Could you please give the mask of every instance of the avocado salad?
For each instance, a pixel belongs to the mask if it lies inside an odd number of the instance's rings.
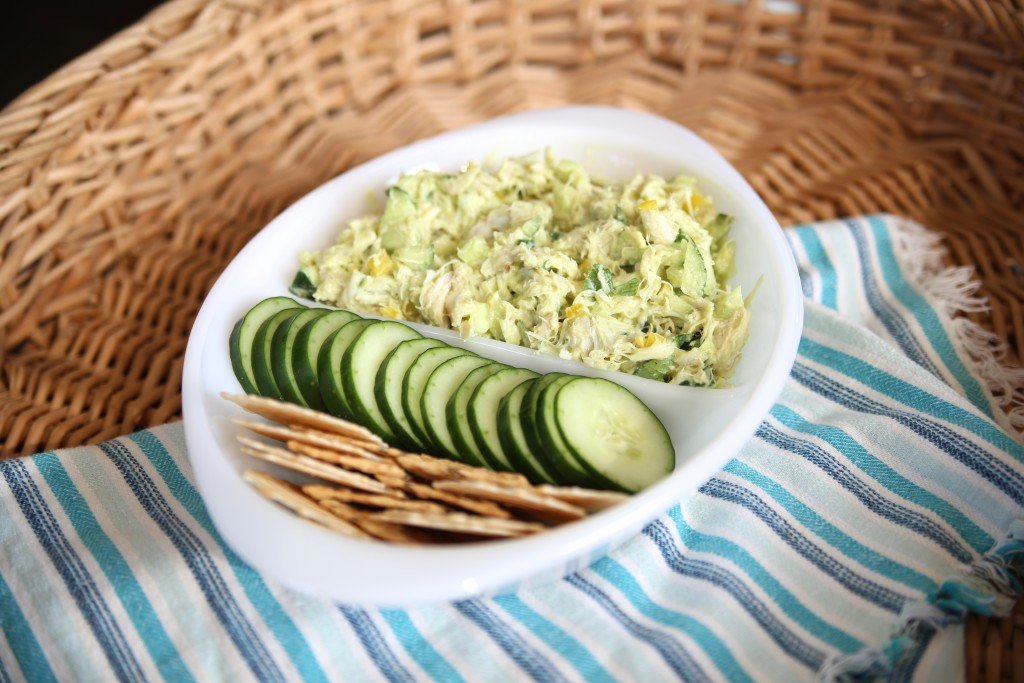
[[[403,175],[387,191],[383,213],[350,220],[331,247],[302,253],[292,293],[353,311],[455,329],[462,335],[492,338],[601,368],[617,370],[668,383],[696,386],[725,386],[748,336],[749,310],[739,288],[726,284],[733,273],[734,242],[728,236],[733,218],[716,210],[712,198],[699,192],[694,177],[665,178],[641,174],[624,183],[611,183],[592,176],[577,162],[555,158],[550,151],[506,160],[493,167],[469,163],[455,174],[425,170]]]

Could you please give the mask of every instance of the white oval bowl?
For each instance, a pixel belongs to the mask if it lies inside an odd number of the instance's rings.
[[[679,125],[652,115],[603,106],[574,106],[506,116],[419,142],[358,166],[314,190],[271,221],[232,261],[209,292],[193,327],[186,352],[182,387],[185,436],[198,488],[217,529],[234,550],[258,570],[296,590],[361,606],[410,605],[467,598],[514,589],[528,579],[532,582],[558,578],[597,559],[697,489],[742,448],[778,396],[794,360],[802,326],[802,297],[796,265],[777,221],[739,173],[703,139]],[[261,298],[286,294],[300,250],[326,248],[348,220],[378,208],[369,204],[401,172],[429,165],[453,171],[467,161],[521,154],[549,147],[559,156],[581,162],[590,173],[625,180],[637,172],[696,176],[701,192],[712,196],[720,210],[735,216],[736,276],[731,282],[750,292],[759,279],[763,280],[751,307],[750,337],[729,389],[674,387],[616,372],[602,371],[493,340],[463,340],[451,331],[413,324],[421,332],[514,366],[606,377],[631,389],[655,412],[668,428],[676,448],[677,462],[674,473],[621,505],[586,519],[527,538],[447,547],[405,547],[346,538],[298,518],[253,491],[239,475],[255,461],[239,453],[234,437],[241,429],[229,421],[241,411],[218,396],[221,391],[240,392],[228,358],[228,337],[234,322]]]

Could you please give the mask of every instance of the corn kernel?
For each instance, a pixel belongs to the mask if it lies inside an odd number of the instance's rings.
[[[637,206],[637,210],[653,210],[657,208],[657,204],[656,200],[650,199],[640,202]]]
[[[565,318],[567,321],[585,317],[587,313],[586,307],[580,303],[576,303],[566,308],[565,313]]]
[[[367,261],[367,265],[370,275],[377,276],[389,274],[393,271],[395,266],[394,262],[386,252],[382,251],[370,257]]]
[[[665,341],[665,337],[656,333],[645,333],[647,334],[638,335],[634,340],[634,345],[638,348],[648,348],[657,344]]]
[[[381,315],[391,318],[402,318],[402,313],[400,309],[392,305],[386,305],[380,308]]]

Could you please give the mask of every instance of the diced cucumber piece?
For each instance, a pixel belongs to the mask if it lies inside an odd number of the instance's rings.
[[[489,467],[489,463],[483,456],[476,444],[468,418],[468,405],[472,396],[479,385],[489,377],[509,367],[499,363],[491,363],[473,370],[463,381],[449,401],[446,410],[446,417],[448,429],[455,452],[459,454],[461,460],[482,467]]]
[[[478,266],[490,253],[491,249],[490,244],[482,236],[476,235],[463,243],[457,250],[457,255],[460,260],[474,267]]]
[[[304,268],[297,271],[289,288],[289,290],[292,294],[301,298],[312,299],[317,288],[308,272]]]
[[[443,342],[430,338],[419,338],[403,341],[390,352],[378,371],[374,390],[378,405],[390,429],[398,438],[401,446],[413,450],[423,450],[427,448],[427,444],[419,442],[403,406],[403,383],[408,370],[424,351],[433,348],[443,347],[448,348]]]
[[[329,337],[321,348],[317,366],[318,384],[325,407],[330,414],[351,420],[356,419],[346,400],[342,378],[342,356],[354,340],[365,328],[379,322],[372,320],[359,319],[348,322]]]
[[[457,356],[472,355],[469,351],[445,345],[441,347],[426,350],[413,362],[403,380],[402,395],[402,405],[416,439],[422,446],[424,450],[429,450],[431,443],[424,422],[421,401],[426,384],[433,371],[442,363]]]
[[[302,327],[329,313],[328,309],[314,308],[301,311],[287,320],[278,327],[271,342],[271,363],[274,380],[284,400],[304,406],[309,406],[300,390],[293,363],[293,351],[295,341]]]
[[[541,483],[558,484],[557,480],[536,457],[528,444],[523,429],[521,415],[525,396],[542,377],[529,379],[515,387],[499,404],[498,421],[499,436],[504,453],[508,455],[513,470],[524,475],[533,483]]]
[[[387,190],[387,199],[384,210],[379,222],[379,230],[382,247],[390,252],[402,247],[420,243],[418,231],[415,225],[416,204],[411,196],[399,187],[392,187]]]
[[[416,245],[401,247],[395,250],[393,255],[395,260],[404,265],[414,270],[427,270],[433,265],[435,254],[434,245],[426,244],[428,245]]]
[[[252,365],[256,381],[256,385],[260,395],[276,399],[282,400],[283,396],[274,377],[271,352],[274,335],[278,328],[293,318],[304,309],[286,309],[276,313],[263,322],[254,339],[252,353]]]
[[[259,329],[268,318],[285,309],[301,308],[302,306],[288,297],[272,297],[255,304],[235,325],[229,339],[229,354],[233,371],[243,390],[249,394],[259,394],[252,363],[252,352],[254,339]]]
[[[669,356],[668,358],[648,360],[639,365],[632,373],[637,376],[661,382],[664,382],[666,377],[673,367],[673,359]]]
[[[568,447],[580,462],[614,486],[628,492],[639,491],[671,473],[675,466],[675,451],[667,431],[661,422],[640,399],[618,384],[604,379],[577,377],[560,388],[554,399],[554,419]]]
[[[320,353],[326,339],[350,321],[361,319],[357,314],[341,310],[331,310],[324,315],[302,326],[294,340],[292,354],[292,364],[297,385],[307,405],[314,409],[324,411],[325,407],[320,391],[317,365]]]
[[[685,294],[696,297],[701,297],[710,293],[711,275],[708,263],[693,239],[686,235],[681,235],[686,244],[682,265],[670,266],[666,271],[666,279]]]
[[[718,213],[705,227],[709,234],[715,239],[725,236],[730,230],[735,218],[732,216],[722,213]]]
[[[470,461],[457,451],[448,428],[446,411],[448,404],[461,384],[472,371],[493,361],[474,355],[461,355],[449,359],[437,366],[425,384],[421,400],[421,409],[424,426],[430,443],[439,452],[457,460]]]
[[[537,373],[522,368],[505,368],[483,380],[473,393],[467,407],[467,417],[477,448],[484,460],[492,469],[509,471],[513,469],[510,459],[502,446],[498,430],[498,414],[501,401],[516,387],[529,379],[538,377]]]
[[[346,402],[357,421],[373,431],[389,442],[394,442],[396,438],[389,428],[377,401],[374,390],[378,372],[386,357],[402,342],[421,337],[420,333],[406,325],[391,321],[382,321],[366,327],[351,343],[341,359],[342,379]]]

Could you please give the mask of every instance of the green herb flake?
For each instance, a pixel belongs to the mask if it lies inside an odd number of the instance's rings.
[[[640,282],[639,278],[634,277],[629,280],[618,285],[613,290],[613,294],[621,296],[633,296],[637,294]]]
[[[601,264],[595,264],[588,272],[584,280],[584,289],[589,290],[611,293],[614,289],[614,283],[611,272],[607,268]]]
[[[683,350],[690,350],[700,345],[701,341],[701,333],[699,332],[684,333],[675,335],[674,339],[677,347]]]

